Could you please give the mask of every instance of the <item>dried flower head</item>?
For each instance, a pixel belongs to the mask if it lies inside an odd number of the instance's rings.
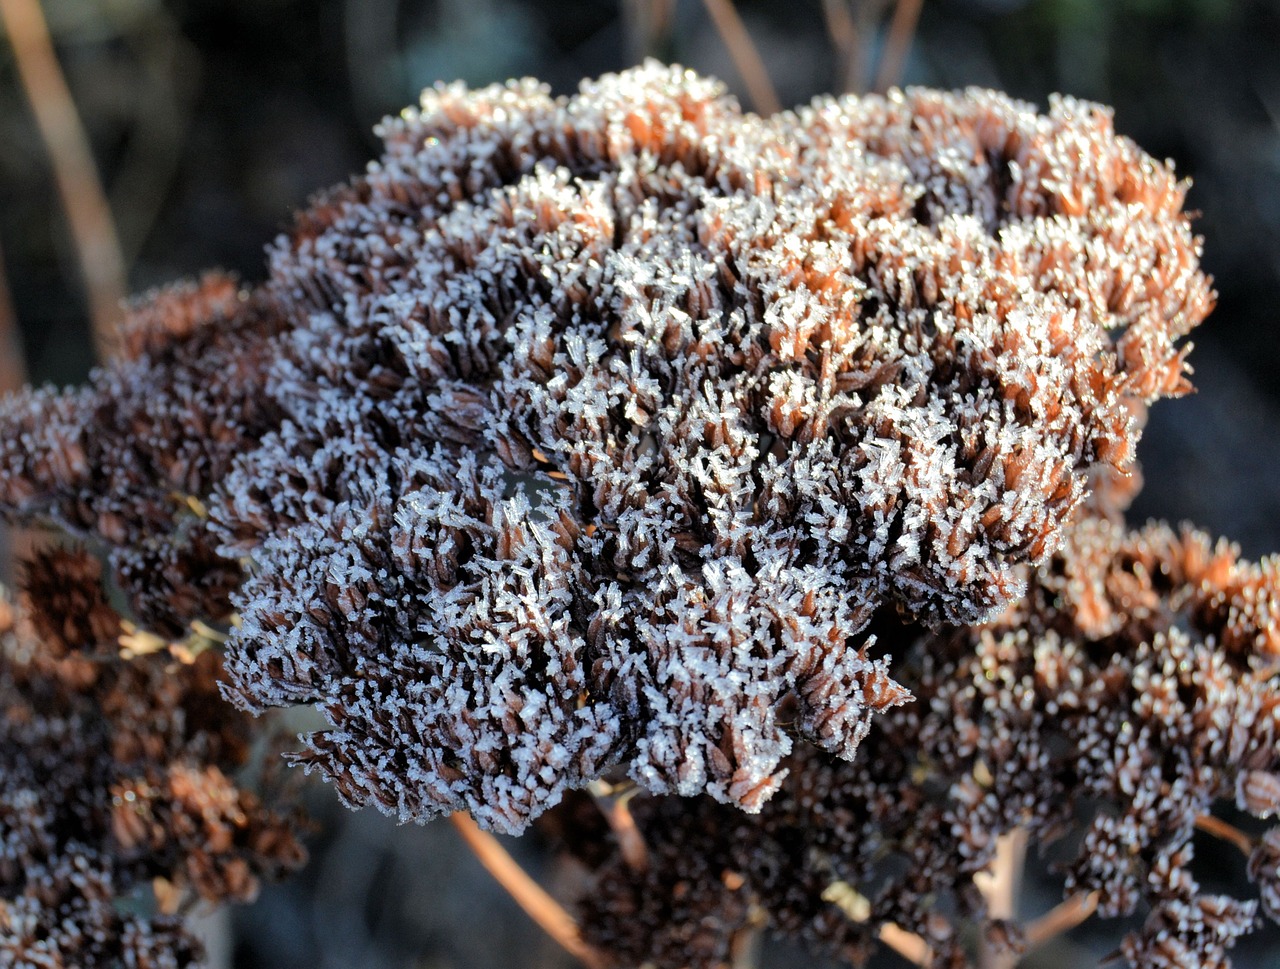
[[[28,969],[81,969],[92,966],[182,967],[198,963],[201,949],[172,914],[193,898],[216,902],[253,898],[260,878],[297,867],[303,856],[295,836],[296,819],[271,810],[229,776],[248,758],[249,718],[226,704],[219,695],[221,659],[209,650],[185,665],[162,653],[125,661],[115,645],[122,620],[103,599],[98,563],[82,551],[58,550],[43,552],[28,568],[22,610],[0,632],[0,964]],[[161,915],[131,914],[118,903],[151,885]],[[23,638],[44,633],[45,642]]]
[[[605,831],[578,826],[561,839],[599,873],[583,907],[587,936],[622,965],[725,966],[736,936],[763,914],[771,929],[860,964],[887,925],[910,931],[930,945],[934,967],[968,965],[960,929],[968,921],[1017,945],[1007,923],[991,919],[975,878],[990,868],[999,837],[1019,828],[1041,847],[1055,844],[1066,895],[1094,899],[1105,917],[1148,911],[1145,927],[1125,940],[1122,954],[1138,969],[1227,966],[1226,950],[1257,923],[1258,902],[1204,894],[1190,871],[1193,832],[1213,811],[1234,806],[1264,818],[1275,809],[1266,795],[1280,776],[1280,682],[1274,639],[1280,596],[1280,563],[1248,564],[1225,544],[1155,525],[1131,534],[1108,522],[1088,518],[1071,528],[1066,543],[1033,577],[1024,603],[992,624],[937,633],[910,626],[877,625],[917,701],[882,716],[852,764],[800,747],[786,763],[792,775],[754,818],[708,800],[635,798],[631,806],[648,848],[647,868],[630,865]],[[1272,831],[1256,847],[1247,867],[1268,914],[1276,917],[1278,840]]]
[[[330,720],[300,759],[330,777],[346,800],[417,820],[465,807],[487,825],[514,833],[572,789],[620,765],[652,793],[700,794],[755,811],[781,786],[797,739],[849,760],[879,713],[908,699],[867,628],[883,609],[929,624],[987,620],[1020,598],[1027,569],[1053,553],[1092,476],[1128,469],[1144,404],[1187,389],[1179,340],[1212,304],[1175,176],[1114,132],[1105,108],[1060,98],[1046,115],[991,91],[831,99],[768,119],[742,113],[717,83],[653,63],[556,98],[530,80],[476,91],[440,86],[382,131],[387,150],[362,178],[321,198],[271,250],[269,280],[249,293],[218,277],[160,294],[132,309],[127,355],[78,392],[34,392],[0,406],[0,502],[24,513],[43,513],[108,540],[118,578],[147,622],[169,630],[235,606],[243,621],[227,652],[236,699],[247,708],[315,702]]]

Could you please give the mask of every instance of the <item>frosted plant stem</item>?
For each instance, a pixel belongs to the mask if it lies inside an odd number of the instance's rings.
[[[993,920],[1014,920],[1017,914],[1017,901],[1020,890],[1027,846],[1027,833],[1021,829],[1014,829],[997,839],[996,856],[987,877],[978,884],[987,902],[988,917]],[[979,969],[1011,969],[1017,962],[1017,954],[1007,949],[996,948],[986,937],[979,942]]]
[[[0,14],[13,49],[20,80],[33,112],[42,139],[49,152],[60,197],[75,246],[87,292],[95,347],[99,360],[107,360],[115,346],[126,290],[123,258],[114,223],[91,152],[89,142],[55,54],[48,26],[38,0],[0,0]]]
[[[456,812],[449,818],[467,845],[486,869],[537,924],[563,948],[590,969],[604,969],[606,959],[582,939],[575,921],[547,892],[530,877],[493,836],[481,830],[466,812]]]
[[[781,111],[781,104],[758,51],[732,1],[728,0],[704,0],[704,4],[729,52],[749,94],[754,107],[760,114],[771,115]]]

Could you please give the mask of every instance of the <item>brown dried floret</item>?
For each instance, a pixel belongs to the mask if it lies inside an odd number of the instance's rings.
[[[0,963],[17,967],[188,966],[200,961],[200,947],[173,918],[126,914],[118,905],[153,884],[168,886],[161,910],[196,896],[212,902],[251,899],[261,876],[281,874],[302,862],[295,818],[268,807],[227,773],[242,766],[248,757],[249,718],[221,699],[222,659],[209,650],[183,665],[164,652],[125,661],[114,643],[122,621],[104,599],[98,564],[82,550],[47,549],[23,570],[29,584],[22,599],[28,617],[0,636]],[[52,642],[18,640],[44,632]]]
[[[113,650],[121,630],[119,614],[108,602],[102,584],[101,563],[86,551],[57,547],[50,547],[36,551],[27,563],[21,580],[22,592],[27,604],[25,612],[43,649],[53,658],[61,658],[72,651]]]

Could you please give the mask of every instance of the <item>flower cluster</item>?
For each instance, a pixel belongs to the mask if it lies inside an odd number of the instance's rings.
[[[1021,599],[1029,570],[1053,554],[1093,480],[1122,493],[1145,404],[1187,389],[1179,339],[1202,319],[1212,302],[1174,174],[1114,133],[1105,108],[1060,98],[1046,115],[991,91],[829,99],[768,119],[742,113],[719,85],[676,68],[651,66],[590,82],[565,99],[528,80],[477,91],[441,86],[382,131],[387,151],[363,177],[320,198],[271,249],[269,279],[246,293],[221,276],[156,295],[131,311],[127,356],[75,392],[36,391],[0,406],[0,504],[99,535],[138,614],[161,630],[239,611],[226,659],[235,699],[247,709],[317,703],[329,721],[298,758],[330,778],[347,801],[418,820],[465,808],[489,827],[516,833],[572,790],[620,769],[653,794],[700,795],[756,812],[816,750],[851,761],[873,718],[908,701],[911,690],[871,633],[877,614],[932,626],[987,621]]]
[[[125,660],[120,653],[121,619],[103,597],[99,564],[83,551],[48,550],[29,563],[21,608],[0,607],[0,963],[20,969],[130,966],[149,969],[198,965],[201,949],[174,914],[189,901],[249,900],[263,875],[281,874],[302,862],[294,818],[268,809],[229,774],[243,765],[249,753],[250,721],[220,698],[221,659],[210,650],[181,663],[165,652]],[[158,914],[148,918],[143,898],[122,906],[149,885]]]
[[[993,943],[1019,952],[1029,941],[1019,926],[989,917],[980,884],[1000,838],[1018,830],[1056,859],[1068,893],[1111,916],[1147,911],[1146,925],[1121,947],[1132,966],[1148,969],[1227,966],[1226,949],[1255,924],[1259,903],[1203,893],[1190,870],[1195,829],[1224,804],[1264,819],[1280,811],[1280,560],[1244,564],[1227,544],[1154,524],[1134,533],[1100,518],[1085,518],[1071,528],[1065,546],[1037,572],[1022,603],[994,623],[939,632],[888,623],[876,626],[917,700],[880,718],[852,764],[809,749],[791,756],[791,777],[754,818],[709,801],[636,798],[631,807],[649,851],[642,867],[611,849],[607,832],[576,826],[561,837],[598,871],[585,909],[587,935],[625,964],[709,967],[727,965],[737,936],[763,918],[773,930],[860,963],[887,925],[908,930],[928,944],[934,966],[967,966],[960,930],[973,921]],[[1275,827],[1258,842],[1247,866],[1273,919],[1280,875]]]

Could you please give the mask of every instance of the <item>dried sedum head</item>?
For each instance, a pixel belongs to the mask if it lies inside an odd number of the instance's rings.
[[[1029,569],[1054,553],[1090,482],[1125,475],[1146,403],[1187,389],[1180,340],[1212,304],[1174,174],[1114,133],[1106,109],[1060,98],[1046,115],[991,91],[829,99],[769,119],[743,113],[718,83],[653,63],[556,98],[531,80],[476,91],[442,86],[381,130],[387,150],[363,177],[320,198],[271,249],[269,279],[248,292],[219,277],[157,295],[132,310],[127,354],[80,391],[33,392],[0,405],[0,503],[105,538],[118,579],[141,616],[159,630],[238,611],[241,623],[226,651],[234,698],[247,709],[316,703],[330,721],[299,759],[331,779],[347,801],[417,820],[464,808],[490,827],[516,833],[570,790],[620,769],[652,793],[698,795],[758,812],[800,758],[852,759],[873,718],[910,698],[868,627],[877,614],[931,626],[986,621],[1020,599]]]
[[[1094,899],[1103,917],[1145,913],[1145,924],[1122,941],[1121,953],[1137,969],[1224,969],[1230,947],[1257,924],[1260,903],[1205,892],[1191,872],[1197,824],[1224,808],[1271,819],[1280,807],[1280,562],[1244,563],[1234,548],[1197,532],[1152,525],[1135,532],[1090,516],[1070,527],[1064,546],[1035,573],[1023,603],[994,622],[966,629],[880,628],[917,700],[881,717],[852,764],[810,749],[798,749],[787,762],[792,774],[758,816],[748,816],[708,800],[634,799],[633,812],[648,848],[646,867],[629,864],[598,825],[565,825],[560,839],[597,872],[583,909],[586,935],[623,965],[709,968],[729,965],[738,935],[758,924],[860,965],[886,925],[908,930],[931,946],[931,967],[969,966],[962,931],[971,925],[995,948],[1021,953],[1029,941],[1019,926],[991,917],[978,878],[992,866],[998,839],[1018,828],[1054,862],[1069,896]],[[1280,922],[1280,827],[1258,839],[1247,866],[1266,913]]]
[[[269,807],[235,778],[249,757],[251,719],[221,699],[222,659],[211,649],[182,663],[165,651],[126,660],[117,647],[123,621],[103,596],[99,563],[83,551],[49,549],[26,566],[24,594],[16,604],[0,597],[0,965],[17,969],[178,969],[202,963],[202,948],[177,915],[194,902],[247,901],[256,895],[260,879],[296,868],[304,858],[295,833],[299,819]]]

